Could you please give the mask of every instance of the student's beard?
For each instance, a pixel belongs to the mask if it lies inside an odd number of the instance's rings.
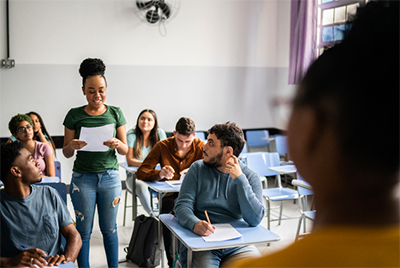
[[[222,166],[221,160],[223,155],[223,152],[222,152],[217,155],[213,157],[208,161],[203,160],[204,164],[208,166],[209,167],[213,167],[217,168]]]

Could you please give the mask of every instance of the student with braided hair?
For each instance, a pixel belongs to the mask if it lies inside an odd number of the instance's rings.
[[[99,217],[99,224],[103,237],[103,241],[109,267],[118,267],[118,240],[116,219],[122,190],[116,151],[121,155],[126,155],[128,148],[126,140],[126,120],[120,108],[105,104],[107,93],[107,83],[104,75],[106,67],[101,59],[87,58],[81,63],[79,71],[82,78],[82,89],[87,101],[86,105],[71,109],[66,116],[63,124],[65,128],[63,153],[68,159],[74,155],[75,150],[78,150],[74,164],[70,189],[70,193],[76,216],[76,226],[82,238],[82,247],[77,259],[79,267],[89,267],[89,256],[90,240],[93,224],[96,205]],[[82,128],[93,128],[110,125],[114,125],[113,138],[102,143],[110,149],[106,151],[85,151],[86,142],[79,139]]]

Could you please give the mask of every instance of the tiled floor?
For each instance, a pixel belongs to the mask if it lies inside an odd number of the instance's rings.
[[[298,219],[283,220],[280,226],[277,221],[271,222],[271,231],[277,234],[281,237],[280,241],[272,243],[268,247],[267,245],[257,246],[262,254],[267,254],[284,248],[294,242],[298,221]],[[127,209],[127,218],[126,225],[123,227],[123,207],[125,194],[124,190],[119,208],[118,220],[117,220],[119,239],[119,257],[120,261],[125,260],[126,253],[124,252],[124,248],[128,246],[133,228],[133,223],[131,220],[131,209]],[[102,236],[100,232],[96,212],[96,218],[91,239],[90,258],[91,267],[96,268],[103,268],[107,267],[106,257],[103,246]],[[297,217],[300,215],[298,205],[293,203],[293,201],[285,201],[283,212],[286,216],[293,217]],[[129,262],[120,263],[119,267],[138,267],[136,264]],[[68,194],[68,207],[72,213],[73,210],[71,202]],[[138,214],[143,214],[144,211],[140,205],[138,209]],[[266,217],[261,224],[265,227],[267,227]],[[307,226],[308,230],[311,227],[312,223],[308,221]],[[128,204],[130,204],[131,195],[128,193]],[[166,259],[164,256],[165,262],[166,264]]]

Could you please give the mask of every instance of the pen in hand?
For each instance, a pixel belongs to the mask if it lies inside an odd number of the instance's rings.
[[[211,225],[211,224],[207,211],[205,210],[204,212],[205,214],[209,225]],[[214,233],[214,232],[213,231],[213,233]]]
[[[204,212],[206,216],[208,222],[211,226],[211,224],[207,211],[205,210]]]

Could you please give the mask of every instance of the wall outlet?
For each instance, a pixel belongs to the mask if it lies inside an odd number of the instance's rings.
[[[11,68],[15,67],[15,60],[11,59],[2,59],[1,62],[1,67],[4,68]]]

